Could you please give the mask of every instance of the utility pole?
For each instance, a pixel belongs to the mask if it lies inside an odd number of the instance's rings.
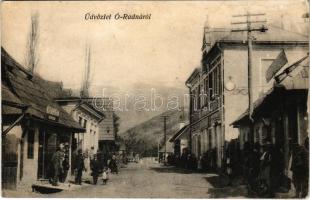
[[[166,125],[168,116],[161,116],[163,117],[164,127],[164,165],[166,165],[166,156],[167,152],[166,139]]]
[[[241,15],[235,15],[232,17],[246,17],[246,21],[244,22],[232,22],[231,24],[235,25],[239,24],[241,25],[245,24],[246,25],[246,29],[232,29],[232,32],[242,32],[246,31],[247,33],[248,53],[248,101],[249,114],[250,130],[250,140],[253,141],[251,136],[252,136],[254,132],[252,131],[254,130],[253,123],[254,121],[252,117],[253,109],[253,93],[252,72],[252,42],[253,38],[251,33],[255,31],[260,32],[265,32],[268,30],[263,24],[260,28],[256,28],[252,27],[252,24],[257,23],[266,23],[266,20],[256,21],[251,20],[251,17],[256,16],[263,16],[266,14],[262,13],[250,14],[248,11],[247,14]]]

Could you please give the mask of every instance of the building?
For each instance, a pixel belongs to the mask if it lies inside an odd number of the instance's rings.
[[[309,130],[308,125],[308,119],[307,106],[309,106],[309,100],[307,100],[309,84],[309,55],[305,55],[292,62],[288,63],[277,72],[271,82],[275,85],[271,89],[255,102],[252,117],[254,120],[253,127],[253,135],[251,136],[249,131],[250,127],[249,120],[249,114],[247,110],[236,119],[232,124],[234,128],[238,128],[239,132],[239,139],[240,143],[250,142],[259,143],[261,146],[266,141],[270,142],[283,153],[284,166],[283,169],[287,169],[286,172],[289,171],[289,158],[292,144],[297,143],[303,146]],[[276,59],[272,64],[270,68],[274,68],[277,63],[283,63]]]
[[[39,75],[29,73],[25,68],[18,63],[2,48],[1,50],[2,94],[2,184],[3,188],[10,189],[15,189],[19,186],[29,186],[42,179],[47,180],[53,176],[53,171],[51,163],[51,158],[57,147],[64,146],[70,162],[71,158],[71,153],[72,135],[77,132],[82,132],[86,131],[73,118],[54,101],[50,93],[54,92],[55,85],[43,79]]]
[[[104,116],[95,127],[99,129],[96,132],[96,150],[98,149],[106,153],[108,153],[117,150],[116,147],[117,146],[115,142],[117,131],[118,133],[118,122],[119,118],[118,117],[115,113],[113,109],[113,99],[106,97],[82,97],[84,98],[77,97],[73,97],[73,99],[79,99],[79,98],[86,104],[91,107],[96,113],[100,113]],[[63,101],[63,99],[57,99],[58,102]]]
[[[248,106],[248,75],[247,77],[248,61],[247,38],[246,33],[238,32],[231,32],[226,29],[215,29],[205,28],[202,49],[202,55],[201,68],[195,69],[186,82],[191,96],[190,122],[191,148],[192,152],[198,157],[203,153],[211,150],[216,152],[216,159],[217,167],[221,167],[224,156],[223,152],[225,140],[229,141],[238,137],[238,130],[229,126]],[[253,41],[252,62],[252,73],[256,75],[252,78],[253,88],[253,99],[254,101],[260,97],[272,87],[272,83],[266,81],[265,74],[268,67],[276,58],[281,51],[285,50],[288,60],[293,60],[305,54],[308,50],[308,37],[300,34],[291,32],[271,25],[266,33],[252,33],[255,38]]]
[[[107,97],[103,98],[99,97],[90,100],[89,98],[89,102],[98,110],[104,113],[105,117],[101,122],[99,125],[99,149],[106,153],[117,150],[116,149],[116,145],[117,146],[115,142],[117,131],[118,133],[118,117],[115,113],[113,109],[113,99]]]
[[[189,125],[187,124],[180,128],[180,130],[175,133],[169,140],[170,143],[173,143],[174,155],[180,158],[182,154],[187,148],[188,150],[189,142]]]
[[[60,98],[56,99],[56,102],[73,117],[73,119],[81,125],[86,131],[86,132],[82,134],[80,133],[76,133],[73,139],[73,145],[72,149],[76,154],[77,149],[82,149],[82,151],[88,155],[92,148],[95,154],[99,148],[99,136],[100,134],[99,129],[99,125],[104,118],[104,114],[97,109],[92,105],[88,103],[88,99],[77,97],[66,97],[64,98]]]

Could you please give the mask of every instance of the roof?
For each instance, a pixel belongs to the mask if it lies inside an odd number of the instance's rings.
[[[275,83],[274,87],[273,87],[261,97],[254,102],[253,107],[253,116],[257,112],[262,105],[263,104],[273,100],[274,99],[281,99],[281,95],[283,95],[285,91],[286,92],[297,90],[303,90],[308,91],[309,83],[308,74],[309,58],[308,56],[303,58],[302,58],[285,69],[284,68],[283,72],[288,71],[289,75],[288,74],[283,78],[281,83]],[[229,125],[237,126],[238,125],[244,121],[248,120],[249,113],[249,109],[248,109],[242,114],[233,122]],[[291,68],[293,67],[295,68],[291,70],[287,70]],[[296,67],[301,66],[298,68]]]
[[[2,114],[9,115],[18,115],[22,114],[22,109],[15,106],[8,105],[10,104],[8,103],[13,103],[13,104],[21,106],[25,106],[26,105],[22,103],[19,98],[16,97],[8,88],[8,87],[3,84],[1,86],[2,105]]]
[[[252,34],[254,37],[253,43],[282,44],[300,43],[304,43],[305,45],[309,43],[308,36],[298,33],[291,31],[289,31],[273,25],[268,25],[268,30],[265,32],[253,32]],[[233,32],[228,29],[222,28],[217,29],[213,28],[211,29],[205,29],[204,33],[203,42],[203,49],[208,45],[204,44],[206,43],[211,47],[206,51],[210,51],[217,46],[216,43],[233,43],[246,44],[247,38],[247,34],[245,31],[239,32]]]
[[[59,97],[54,99],[59,103],[66,102],[73,102],[82,100],[83,101],[88,103],[88,104],[93,106],[93,108],[94,108],[100,112],[109,111],[113,111],[113,99],[109,97],[88,97],[70,96],[67,96],[63,97]]]
[[[2,48],[1,51],[2,77],[2,83],[4,91],[3,94],[4,99],[10,99],[18,103],[22,103],[29,106],[29,109],[25,112],[32,117],[63,127],[72,129],[72,131],[83,132],[85,131],[73,118],[54,101],[50,93],[53,93],[55,90],[55,85],[48,81],[43,79],[38,75],[29,73],[23,66],[18,63]],[[48,116],[52,115],[51,112],[54,113],[56,112],[56,120],[51,120]],[[1,114],[7,114],[6,111]]]
[[[195,68],[189,77],[186,81],[186,85],[187,84],[193,83],[192,82],[196,77],[197,76],[198,76],[200,72],[200,68]]]
[[[307,42],[308,44],[308,40],[309,40],[307,35],[304,35],[283,29],[279,27],[278,27],[270,25],[269,24],[268,29],[266,32],[254,32],[252,33],[255,38],[254,42],[276,42],[274,43],[281,42]],[[236,41],[247,41],[247,36],[246,32],[230,32],[228,35],[218,40],[219,41],[223,42]]]
[[[97,109],[92,105],[86,101],[82,100],[80,100],[78,105],[77,105],[75,109],[80,108],[84,109],[86,111],[94,116],[98,118],[99,122],[104,119],[104,115],[105,116],[103,112]]]
[[[189,125],[188,124],[183,127],[172,136],[169,140],[169,142],[173,142],[177,139],[183,134],[188,132],[189,128]]]
[[[204,31],[203,39],[203,43],[202,50],[203,50],[208,46],[212,46],[213,44],[226,36],[232,32],[229,29],[225,28],[205,28]]]

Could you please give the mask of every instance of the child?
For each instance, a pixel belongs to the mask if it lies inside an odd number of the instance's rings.
[[[105,167],[103,171],[102,178],[104,186],[107,182],[109,178],[108,175],[108,172],[109,174],[108,168]]]

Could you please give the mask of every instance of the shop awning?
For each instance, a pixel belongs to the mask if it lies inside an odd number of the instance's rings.
[[[188,133],[189,129],[189,125],[186,125],[183,127],[172,136],[169,140],[169,142],[173,142],[179,138],[184,134]]]

